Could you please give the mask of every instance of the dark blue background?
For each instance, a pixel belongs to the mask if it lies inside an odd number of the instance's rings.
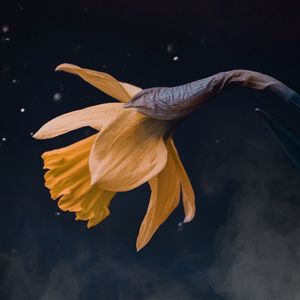
[[[182,206],[177,209],[154,236],[149,245],[137,254],[135,250],[135,241],[139,227],[148,205],[149,191],[147,185],[130,192],[118,194],[111,203],[111,217],[89,231],[83,222],[75,222],[73,214],[60,212],[44,186],[41,153],[76,141],[92,133],[86,128],[51,140],[37,141],[32,139],[31,134],[47,121],[62,113],[113,100],[106,95],[72,75],[53,72],[57,65],[66,62],[110,73],[120,80],[144,87],[178,85],[234,68],[244,68],[267,73],[300,92],[299,40],[300,36],[299,5],[297,1],[252,1],[244,2],[235,0],[175,1],[75,1],[42,1],[11,1],[1,4],[0,85],[1,116],[0,121],[0,143],[1,220],[0,255],[0,299],[30,299],[202,299],[208,300],[227,299],[276,299],[296,300],[300,293],[299,188],[299,173],[272,138],[254,112],[254,107],[260,107],[273,114],[296,133],[300,134],[299,116],[275,95],[239,88],[228,90],[185,120],[175,133],[175,142],[195,190],[197,205],[197,214],[194,221],[180,229],[177,225],[183,218]],[[54,93],[62,93],[62,100],[53,100]],[[2,31],[7,24],[8,32]]]

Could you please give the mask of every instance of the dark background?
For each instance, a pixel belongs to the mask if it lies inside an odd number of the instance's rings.
[[[195,220],[182,228],[177,225],[183,218],[182,206],[178,208],[156,233],[148,246],[137,254],[135,250],[135,240],[148,204],[149,190],[144,186],[130,192],[118,194],[112,202],[110,217],[93,229],[87,230],[84,222],[75,222],[73,214],[60,212],[44,186],[41,153],[77,141],[92,132],[86,128],[51,140],[37,141],[32,139],[31,134],[47,121],[62,113],[113,100],[73,75],[53,72],[57,65],[66,62],[110,73],[120,80],[144,87],[177,85],[235,68],[245,68],[266,73],[277,78],[299,92],[300,86],[300,64],[299,55],[300,25],[298,1],[248,1],[226,0],[170,1],[76,1],[2,1],[0,15],[0,95],[1,107],[0,130],[0,197],[1,201],[0,220],[0,299],[26,299],[57,300],[90,299],[133,299],[268,300],[297,300],[300,296],[300,237],[299,172],[290,162],[254,112],[254,107],[260,107],[277,117],[285,125],[300,136],[299,116],[274,94],[239,88],[226,91],[215,100],[192,114],[178,129],[174,138],[196,193],[197,213]]]

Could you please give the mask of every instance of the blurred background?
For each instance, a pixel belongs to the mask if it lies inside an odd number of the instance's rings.
[[[300,135],[299,116],[276,95],[240,88],[228,90],[187,118],[176,131],[174,139],[195,191],[197,204],[196,218],[190,223],[180,227],[183,216],[182,206],[178,207],[143,250],[136,254],[135,242],[140,224],[147,208],[150,192],[146,185],[128,193],[119,193],[111,203],[111,216],[94,228],[87,230],[85,222],[75,222],[73,214],[60,211],[44,186],[41,155],[44,151],[64,146],[90,135],[92,130],[84,128],[52,140],[36,141],[31,135],[51,118],[70,111],[114,100],[72,75],[53,72],[57,65],[66,62],[109,73],[118,79],[144,88],[156,86],[174,86],[202,78],[218,72],[238,68],[244,68],[266,73],[280,80],[295,90],[300,92],[300,76],[299,43],[300,35],[299,2],[270,0],[239,1],[235,0],[153,1],[19,1],[11,0],[1,3],[0,20],[0,97],[1,108],[0,129],[0,201],[0,298],[16,300],[39,299],[43,300],[104,299],[130,300],[183,299],[218,300],[297,300],[300,296],[300,189],[300,173],[277,144],[254,112],[254,108],[259,107],[269,112],[295,133]]]

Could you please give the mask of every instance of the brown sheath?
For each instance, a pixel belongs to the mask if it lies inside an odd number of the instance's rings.
[[[173,87],[159,87],[146,89],[135,95],[131,101],[123,106],[128,108],[132,107],[136,108],[139,112],[152,118],[163,120],[174,120],[183,118],[194,110],[199,106],[211,99],[222,91],[227,87],[232,86],[245,86],[253,89],[260,90],[266,89],[271,91],[278,95],[299,111],[300,109],[300,96],[294,91],[276,79],[261,73],[248,70],[231,70],[233,71],[221,72],[209,77],[179,86]]]

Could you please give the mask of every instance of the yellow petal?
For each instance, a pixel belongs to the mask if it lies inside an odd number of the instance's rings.
[[[184,224],[185,223],[189,222],[194,218],[195,214],[195,197],[192,185],[181,161],[175,146],[173,139],[171,139],[171,142],[168,154],[173,156],[173,158],[176,163],[180,176],[182,191],[183,203],[185,214]]]
[[[106,191],[90,184],[90,177],[88,165],[88,160],[92,145],[95,139],[96,135],[93,136],[66,147],[46,152],[41,156],[44,160],[44,168],[49,169],[45,175],[45,186],[50,189],[50,194],[53,199],[59,199],[58,206],[64,211],[76,212],[76,220],[88,220],[88,227],[96,225],[109,215],[109,205],[111,200],[115,194],[114,192]]]
[[[138,251],[146,245],[150,240],[159,227],[168,217],[177,206],[178,206],[180,197],[180,178],[175,160],[174,159],[173,155],[168,155],[167,163],[164,169],[155,177],[149,181],[151,189],[151,196],[147,212],[144,218],[140,228],[139,233],[137,240],[136,246]],[[166,145],[169,153],[171,146],[171,142],[169,138]]]
[[[133,85],[127,83],[121,82],[120,83],[124,88],[130,96],[131,98],[133,97],[141,91],[142,91],[142,89]]]
[[[133,109],[123,109],[123,111],[119,116],[103,127],[96,139],[91,152],[90,159],[90,170],[93,183],[106,190],[117,191],[125,191],[130,190],[144,183],[159,173],[165,166],[167,159],[167,152],[163,138],[164,134],[169,126],[168,122],[151,119],[138,113]]]
[[[104,125],[107,122],[117,114],[118,114],[122,106],[122,103],[107,103],[93,106],[83,109],[64,114],[55,118],[48,122],[40,128],[38,132],[35,133],[33,137],[39,139],[43,139],[52,138],[57,136],[68,132],[82,127],[89,126],[99,131]]]
[[[112,97],[122,102],[128,102],[131,98],[134,91],[136,92],[138,88],[130,85],[126,84],[120,82],[110,75],[106,73],[85,69],[75,65],[65,63],[56,67],[56,71],[63,71],[77,75],[81,77],[85,81]]]

